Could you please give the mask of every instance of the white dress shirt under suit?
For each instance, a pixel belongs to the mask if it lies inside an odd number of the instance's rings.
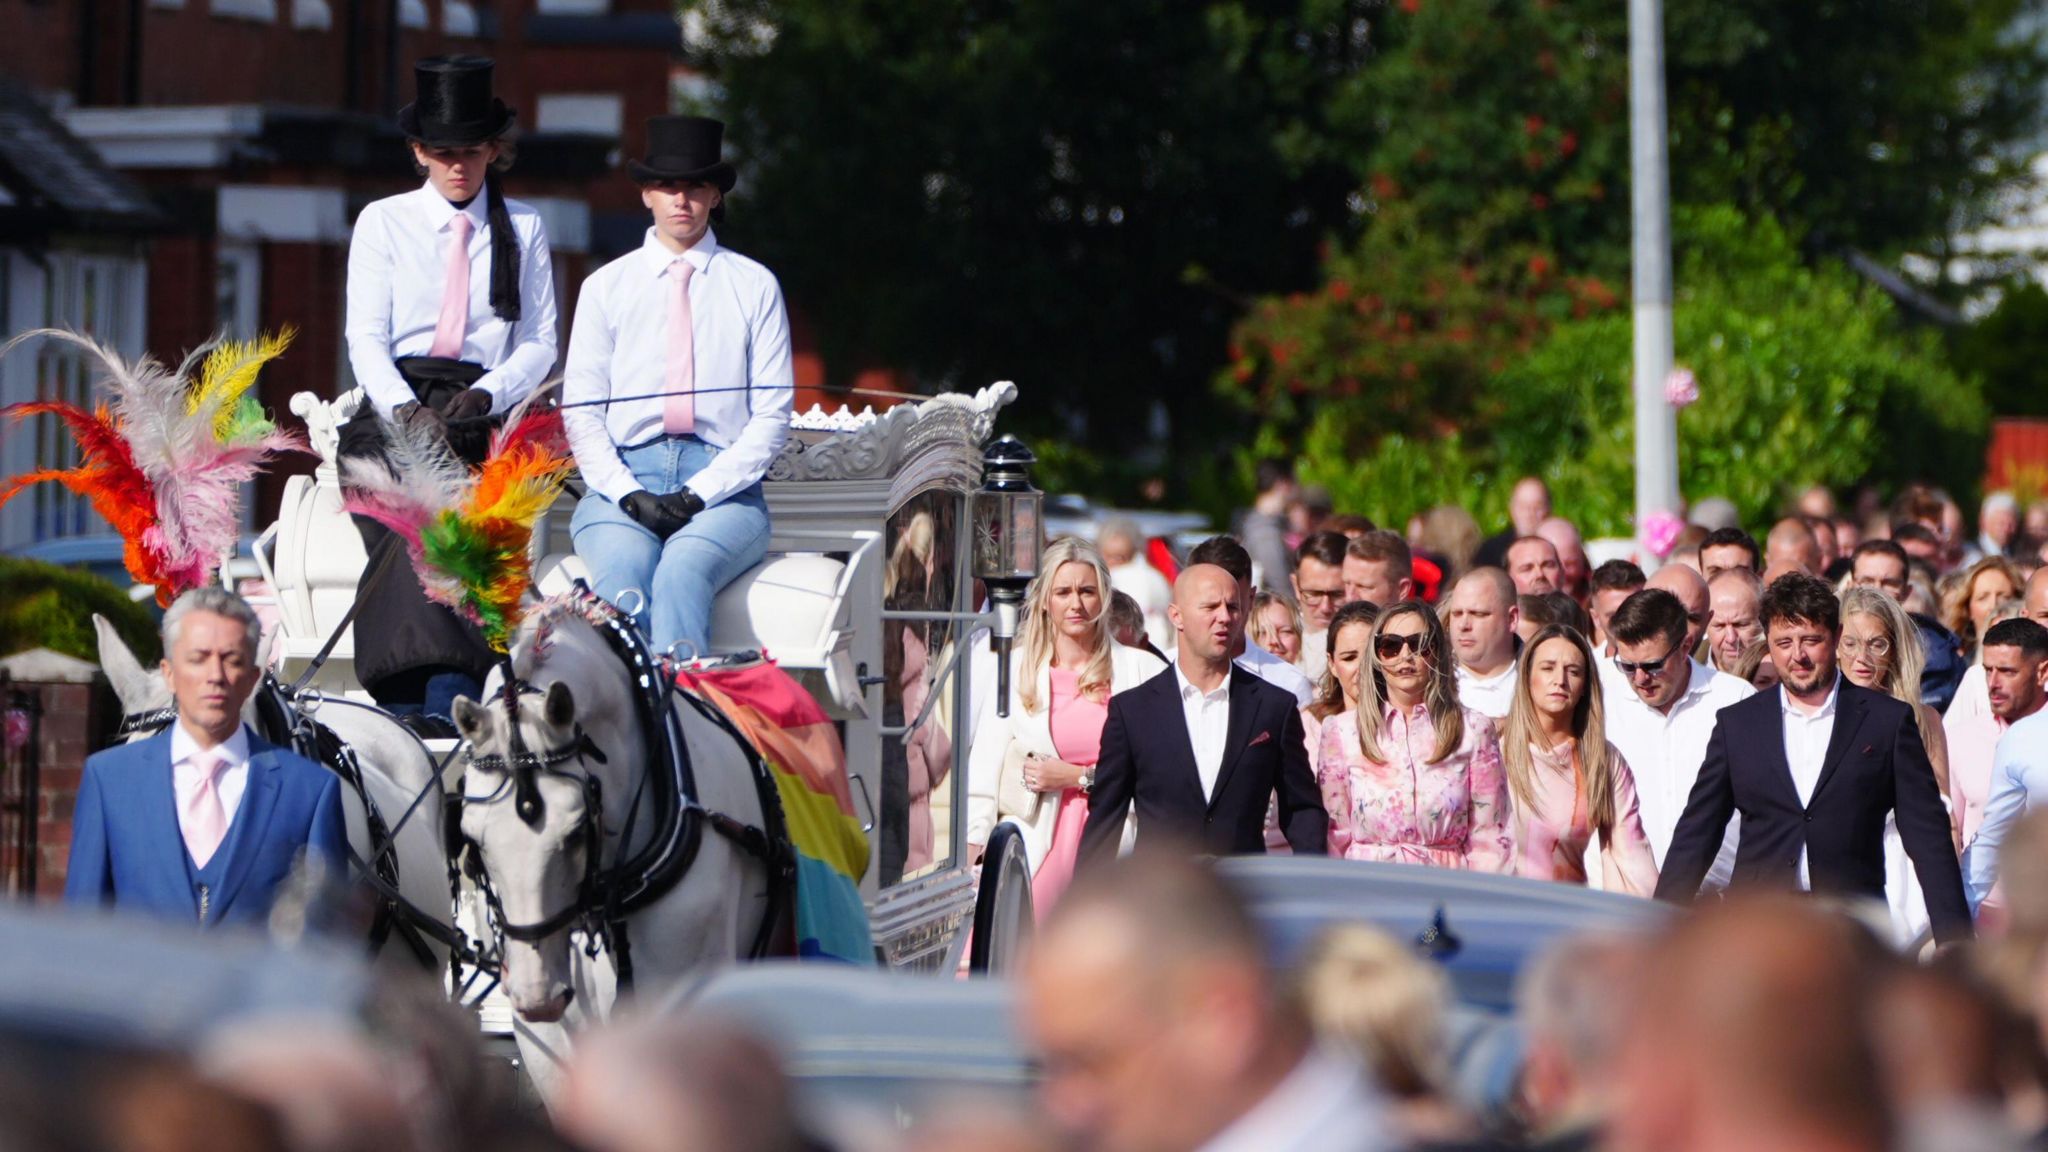
[[[213,750],[202,750],[180,720],[172,724],[171,746],[174,797],[182,835],[186,831],[187,811],[204,775],[198,761],[203,751],[211,751],[227,758],[228,764],[221,771],[215,787],[225,818],[224,827],[231,827],[246,789],[249,775],[250,745],[247,729],[239,726],[233,736],[219,744]]]
[[[1689,682],[1667,712],[1661,714],[1647,705],[1627,682],[1608,678],[1620,676],[1605,656],[1598,661],[1610,667],[1601,677],[1607,736],[1633,770],[1643,827],[1660,869],[1699,774],[1719,710],[1756,694],[1750,683],[1688,658]],[[1725,840],[1705,883],[1708,888],[1726,887],[1731,876],[1739,833],[1739,815],[1731,817]]]
[[[395,409],[417,398],[394,365],[396,359],[428,355],[440,316],[454,218],[460,213],[470,218],[469,322],[458,359],[481,365],[487,372],[473,384],[494,396],[493,412],[503,413],[528,395],[547,377],[557,361],[557,313],[550,249],[541,216],[527,204],[509,198],[504,204],[518,237],[521,316],[515,324],[500,319],[490,306],[492,239],[483,191],[459,209],[428,185],[418,190],[376,201],[362,209],[350,240],[345,327],[351,370],[379,415],[390,420]]]
[[[1176,660],[1173,668],[1204,797],[1213,798],[1228,736],[1230,703],[1229,676],[1225,675],[1214,690],[1205,692],[1192,683]]]
[[[779,283],[767,267],[720,245],[709,230],[683,255],[695,271],[687,286],[691,309],[696,386],[693,435],[718,452],[711,464],[686,483],[708,507],[760,481],[787,439],[794,389],[788,323]],[[603,266],[583,284],[571,332],[564,388],[565,405],[622,396],[651,397],[566,410],[564,425],[588,488],[616,503],[641,487],[619,451],[662,437],[669,306],[668,278],[677,257],[650,228],[641,248]]]
[[[1798,706],[1787,691],[1780,692],[1786,762],[1801,805],[1809,806],[1824,767],[1828,745],[1833,733],[1840,680],[1839,673],[1820,707],[1811,713]],[[1801,890],[1808,890],[1811,885],[1807,850],[1802,846],[1798,872],[1798,883]]]

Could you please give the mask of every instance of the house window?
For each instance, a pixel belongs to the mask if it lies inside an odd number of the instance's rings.
[[[607,14],[610,10],[610,0],[537,0],[537,11],[544,15],[590,16]]]
[[[331,30],[333,23],[332,11],[328,0],[291,0],[291,20],[293,29],[325,31]]]
[[[277,20],[277,0],[211,0],[211,12],[218,16],[272,23]]]
[[[11,330],[40,326],[67,328],[87,334],[130,358],[144,351],[145,267],[140,258],[58,251],[46,254],[41,265],[17,254],[4,254],[0,267],[7,284],[5,317]],[[98,402],[97,363],[72,345],[45,340],[0,363],[0,398],[6,401],[59,400],[90,408]],[[55,484],[41,484],[22,494],[0,513],[0,547],[13,550],[52,541],[113,535],[84,499]],[[78,464],[78,449],[69,431],[54,417],[38,416],[4,437],[0,466],[10,475],[34,469],[67,468]]]
[[[258,336],[260,293],[261,250],[253,243],[221,242],[218,248],[216,266],[216,326],[234,339],[247,340]]]
[[[595,135],[617,138],[623,126],[623,98],[616,94],[594,93],[590,94],[544,94],[538,97],[536,124],[537,131]]]

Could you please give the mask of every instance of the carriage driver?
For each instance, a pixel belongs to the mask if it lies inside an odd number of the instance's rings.
[[[760,481],[787,438],[793,383],[787,320],[778,281],[764,266],[721,245],[710,227],[735,181],[735,169],[721,159],[723,123],[695,116],[662,116],[648,121],[647,159],[628,164],[654,220],[641,247],[599,269],[584,283],[571,332],[564,389],[566,430],[587,489],[571,520],[575,550],[588,566],[596,592],[634,615],[658,651],[682,640],[699,652],[706,650],[712,601],[718,591],[766,556],[770,523]]]
[[[303,852],[320,856],[332,877],[345,874],[346,840],[338,777],[311,761],[257,738],[241,721],[242,708],[261,677],[257,654],[260,625],[254,611],[232,592],[206,586],[184,593],[164,615],[162,672],[176,704],[176,718],[166,730],[148,739],[99,752],[87,760],[75,806],[65,899],[74,904],[107,905],[207,927],[225,923],[266,924],[277,890]]]
[[[530,206],[504,197],[499,173],[511,163],[514,113],[493,94],[493,61],[477,56],[421,59],[416,65],[417,99],[397,114],[424,186],[365,206],[356,222],[349,249],[346,331],[350,365],[367,399],[340,435],[343,458],[383,458],[387,422],[397,421],[441,437],[471,466],[482,461],[491,424],[540,385],[557,360],[556,309],[549,246],[541,218]],[[396,536],[369,518],[355,517],[369,558],[353,632],[355,672],[377,701],[426,735],[454,735],[446,719],[456,694],[477,697],[493,656],[475,627],[425,597]]]

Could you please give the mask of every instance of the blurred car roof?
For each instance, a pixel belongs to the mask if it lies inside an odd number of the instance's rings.
[[[1170,539],[1195,534],[1200,538],[1210,535],[1209,518],[1199,513],[1152,510],[1131,510],[1101,506],[1078,494],[1047,495],[1043,508],[1045,535],[1048,540],[1067,535],[1078,536],[1094,542],[1102,525],[1110,519],[1123,518],[1131,520],[1146,539],[1161,537]]]

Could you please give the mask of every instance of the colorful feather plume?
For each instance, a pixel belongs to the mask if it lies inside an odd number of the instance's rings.
[[[84,498],[123,537],[125,566],[136,581],[156,586],[158,604],[167,605],[181,592],[211,582],[219,567],[236,549],[240,533],[240,490],[278,453],[307,450],[303,440],[274,426],[249,391],[263,365],[281,355],[292,339],[292,331],[245,343],[218,341],[206,347],[206,366],[188,383],[185,375],[200,353],[194,352],[175,373],[147,355],[133,363],[91,338],[61,329],[26,332],[0,349],[1,357],[23,342],[43,336],[76,346],[97,362],[112,399],[91,411],[63,401],[45,400],[5,406],[0,415],[17,420],[42,414],[56,417],[71,431],[79,450],[79,463],[72,468],[39,470],[16,478],[0,489],[0,506],[32,483],[57,482]]]
[[[388,467],[375,461],[351,460],[345,466],[348,511],[378,520],[404,540],[425,593],[478,625],[495,651],[507,652],[523,614],[523,600],[531,582],[530,542],[536,521],[555,501],[573,467],[559,410],[535,408],[530,400],[509,417],[480,468],[471,474],[432,429],[402,423],[392,428],[387,443]]]

